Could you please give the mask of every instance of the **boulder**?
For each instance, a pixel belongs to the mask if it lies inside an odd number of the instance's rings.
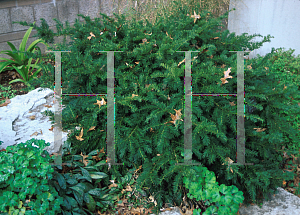
[[[270,199],[268,201],[264,200],[262,205],[260,207],[256,204],[252,204],[246,207],[245,205],[241,204],[239,210],[237,214],[240,215],[295,215],[299,215],[300,213],[300,198],[297,196],[287,191],[280,187],[277,188],[278,193],[274,195],[269,195]],[[158,214],[160,215],[180,215],[184,213],[181,210],[181,208],[175,207],[172,207],[168,208],[164,208],[160,210],[165,212],[162,212]],[[187,210],[185,214],[189,214],[191,215],[193,214],[192,210]]]
[[[9,100],[6,100],[6,103],[1,105],[0,110],[0,141],[3,141],[2,145],[0,145],[0,149],[6,149],[7,146],[15,145],[20,143],[24,143],[32,138],[45,140],[46,144],[48,141],[51,145],[44,148],[50,153],[48,154],[56,153],[60,152],[60,146],[54,146],[54,129],[51,124],[50,116],[46,116],[41,114],[46,110],[55,113],[54,100],[54,91],[48,88],[38,88],[24,95],[19,95]],[[70,132],[70,130],[67,132],[62,132],[62,144],[67,140],[67,136]],[[78,127],[75,129],[79,129]]]
[[[300,198],[297,196],[287,191],[280,187],[277,188],[278,193],[270,196],[270,200],[266,201],[265,199],[261,206],[255,205],[257,204],[250,205],[246,207],[242,205],[239,209],[239,214],[242,215],[285,215],[287,214],[292,215],[296,215],[300,214]]]

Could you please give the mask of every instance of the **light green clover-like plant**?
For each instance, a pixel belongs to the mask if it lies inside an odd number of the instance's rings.
[[[5,151],[0,152],[0,214],[37,214],[54,215],[62,211],[60,206],[63,202],[63,198],[59,196],[57,191],[53,187],[49,186],[48,181],[52,179],[53,175],[52,174],[54,170],[49,163],[51,159],[48,152],[44,150],[45,146],[51,145],[43,140],[30,139],[25,143],[21,143],[15,146],[8,146]]]
[[[244,199],[242,191],[238,191],[238,188],[235,186],[227,186],[223,184],[219,186],[215,176],[214,173],[209,171],[206,167],[198,166],[193,166],[192,168],[194,173],[189,176],[184,177],[183,181],[187,189],[189,189],[189,193],[186,195],[190,198],[196,198],[197,201],[205,201],[205,205],[210,205],[205,211],[202,215],[215,214],[236,214],[239,209],[239,204],[243,202]],[[201,214],[201,209],[196,209],[193,211],[193,215]]]

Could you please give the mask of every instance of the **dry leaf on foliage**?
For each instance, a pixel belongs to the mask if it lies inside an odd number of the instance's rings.
[[[261,132],[266,130],[268,128],[262,128],[264,129],[260,128],[252,128],[254,129],[258,132]]]
[[[143,39],[142,40],[143,43],[141,44],[150,43],[146,41],[148,40],[145,38]]]
[[[109,189],[111,189],[113,187],[118,187],[117,183],[116,185],[114,181],[116,180],[108,180],[112,183],[114,184],[109,185]]]
[[[157,203],[153,196],[150,196],[149,198],[150,202],[154,202],[154,204],[156,207]]]
[[[231,66],[230,69],[229,67],[227,71],[224,71],[224,78],[228,79],[226,78],[232,78],[232,76],[229,76],[229,74],[231,71]]]
[[[152,35],[152,33],[149,34],[144,32],[146,32],[146,29],[143,33],[148,35]]]
[[[80,133],[79,136],[75,136],[77,140],[81,141],[85,140],[82,138],[83,134],[83,128],[82,128]]]
[[[191,15],[192,18],[194,18],[194,22],[195,24],[196,20],[201,18],[201,16],[196,14],[194,10],[194,15]]]
[[[87,155],[83,155],[81,151],[81,154],[80,154],[83,158],[82,162],[80,159],[79,161],[83,163],[84,163],[85,166],[87,166],[87,165],[89,162],[90,161],[85,159],[89,156]]]
[[[99,109],[101,106],[101,105],[105,105],[106,103],[104,99],[103,97],[101,101],[99,100],[97,100],[97,103],[94,103],[92,104],[99,105]]]
[[[230,76],[229,75],[230,71],[231,72],[231,66],[230,69],[229,67],[227,71],[224,71],[224,78],[219,79],[222,81],[222,84],[228,83],[229,82],[225,79],[232,78],[234,77]]]
[[[269,68],[267,67],[263,67],[267,70],[269,70]],[[269,74],[267,72],[266,70],[266,74]]]
[[[99,151],[97,151],[97,155],[93,156],[92,155],[92,159],[96,160],[97,162],[101,160],[101,158],[99,158],[99,155],[106,152],[104,150],[103,148]]]
[[[288,87],[284,85],[283,91],[284,90]]]
[[[167,32],[166,33],[167,37],[168,36],[172,39],[173,39],[170,34],[170,37]]]
[[[227,158],[225,158],[225,164],[228,165],[229,168],[229,164],[233,163],[235,161],[231,160],[228,156]],[[230,171],[233,173],[232,167],[231,169],[230,167]],[[222,164],[223,166],[224,164],[224,163]],[[228,169],[228,168],[227,167],[227,169]]]
[[[152,84],[145,84],[145,88],[147,88]],[[150,90],[153,91],[155,89],[153,88]]]
[[[95,127],[97,126],[93,126],[87,131],[95,130]]]
[[[186,59],[182,60],[183,61],[179,62],[178,66],[179,66],[186,61],[184,60]],[[194,56],[196,57],[193,57],[192,61],[194,61],[197,57],[198,59],[198,56]],[[204,52],[203,50],[202,53]],[[193,63],[192,64],[193,66]]]
[[[284,179],[283,181],[283,185],[286,185],[286,181]]]
[[[90,40],[92,37],[96,37],[95,36],[91,31],[90,34],[92,36],[86,37]]]
[[[180,119],[181,115],[182,115],[181,110],[181,109],[178,110],[174,109],[176,113],[175,115],[174,115],[170,113],[172,121],[170,121],[163,124],[171,123],[175,124],[176,120],[180,120],[179,119],[182,121],[184,120]]]
[[[130,67],[130,69],[134,68],[135,66],[134,64],[134,67],[128,65],[130,64],[126,63],[125,64]]]

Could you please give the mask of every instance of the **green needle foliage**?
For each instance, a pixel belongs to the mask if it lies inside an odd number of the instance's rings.
[[[86,21],[82,25],[77,18],[73,29],[69,25],[63,30],[61,22],[57,24],[58,32],[55,36],[70,35],[72,42],[60,44],[51,50],[71,50],[71,53],[62,53],[62,72],[64,93],[107,94],[107,53],[98,51],[124,51],[114,53],[115,101],[115,162],[124,164],[124,166],[112,166],[110,171],[105,165],[98,170],[119,179],[127,173],[128,169],[142,167],[142,172],[137,181],[137,187],[150,187],[149,193],[155,193],[154,197],[157,202],[155,209],[157,213],[164,203],[175,203],[179,206],[183,197],[178,188],[183,182],[183,177],[191,166],[174,165],[184,161],[184,95],[184,53],[175,51],[199,51],[192,54],[192,93],[237,93],[237,53],[228,51],[241,51],[245,46],[251,50],[258,49],[266,42],[270,42],[271,35],[265,36],[262,42],[248,42],[253,38],[260,35],[245,35],[237,36],[227,30],[218,32],[221,20],[228,16],[228,12],[218,18],[212,18],[208,11],[201,11],[195,6],[195,12],[200,18],[191,17],[185,5],[181,5],[175,0],[174,11],[165,11],[167,19],[159,15],[154,25],[140,21],[129,25],[124,16],[115,14],[116,21],[101,13],[104,19],[97,18],[93,21],[88,17],[78,14]],[[287,146],[291,142],[299,142],[297,131],[287,120],[285,114],[299,115],[299,109],[296,102],[300,99],[299,88],[294,81],[278,83],[279,78],[283,80],[286,75],[270,68],[266,73],[266,64],[274,55],[274,49],[264,57],[245,62],[245,101],[247,105],[245,116],[245,161],[255,165],[233,166],[222,165],[229,159],[236,161],[236,144],[237,120],[236,97],[230,96],[193,96],[192,114],[193,162],[201,163],[216,175],[218,183],[228,186],[234,185],[244,193],[244,204],[250,199],[256,202],[259,189],[266,196],[282,184],[283,179],[282,172],[279,168],[282,162],[280,147]],[[106,148],[107,109],[105,96],[63,96],[63,103],[67,106],[62,112],[63,130],[70,129],[74,131],[67,139],[75,152],[88,153],[97,149]],[[232,77],[225,85],[220,80],[230,67]],[[251,107],[257,108],[251,114],[247,109]],[[110,185],[108,178],[104,179],[105,186]],[[47,31],[45,23],[39,31]],[[76,131],[74,126],[80,126],[82,130]],[[54,74],[55,68],[46,68]],[[294,98],[292,106],[289,95]]]

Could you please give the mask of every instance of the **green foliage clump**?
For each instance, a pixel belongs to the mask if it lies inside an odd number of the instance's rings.
[[[103,160],[95,164],[91,156],[96,156],[98,160],[105,154],[98,151],[100,150],[91,151],[87,156],[75,155],[72,152],[63,157],[63,165],[54,165],[53,177],[49,183],[58,192],[59,196],[63,199],[61,208],[64,215],[73,214],[82,214],[86,215],[95,212],[97,210],[103,212],[109,208],[109,206],[113,206],[114,201],[117,199],[117,195],[113,196],[114,190],[107,192],[106,188],[98,188],[98,185],[104,177],[108,177],[105,173],[98,171],[99,166],[103,164]],[[64,150],[63,154],[67,151],[71,151],[67,144],[63,149]]]
[[[208,207],[202,215],[217,214],[222,215],[229,214],[233,215],[238,212],[240,203],[242,203],[244,199],[242,191],[238,191],[237,186],[226,186],[223,184],[219,186],[215,176],[213,172],[208,171],[206,167],[198,166],[193,166],[191,171],[187,177],[184,177],[183,181],[185,185],[185,187],[189,189],[189,193],[186,195],[190,198],[196,198],[197,201],[204,201]],[[198,214],[200,215],[201,209],[195,209],[192,214]]]
[[[283,52],[284,48],[279,48],[274,51],[273,57],[267,62],[266,66],[269,70],[274,72],[275,76],[278,80],[277,84],[281,84],[277,87],[282,87],[289,86],[292,82],[299,87],[295,88],[298,95],[300,94],[300,56],[295,57],[291,55],[296,50],[290,49],[288,51],[284,51]],[[300,116],[299,112],[300,104],[292,95],[286,94],[289,98],[288,105],[293,105],[294,111],[283,109],[278,111],[285,117],[292,127],[298,131],[294,134],[300,139]],[[286,137],[287,142],[289,143],[286,147],[294,151],[294,153],[298,154],[300,146],[300,142],[295,139],[291,138],[287,139]]]
[[[174,1],[174,11],[164,11],[170,14],[167,19],[159,16],[155,25],[139,22],[132,25],[127,24],[123,15],[114,20],[101,13],[105,20],[97,18],[93,21],[88,17],[78,14],[86,21],[82,25],[77,19],[74,28],[61,29],[63,25],[57,24],[58,35],[69,35],[73,42],[60,44],[54,50],[71,50],[71,53],[62,53],[62,71],[64,94],[107,94],[107,54],[98,51],[124,51],[114,53],[115,103],[115,162],[124,164],[124,166],[112,166],[110,172],[102,165],[99,170],[118,179],[127,174],[128,169],[142,167],[142,172],[137,181],[138,189],[146,185],[150,188],[149,193],[155,193],[157,204],[154,210],[158,212],[164,202],[179,205],[183,199],[178,187],[183,184],[183,175],[190,167],[175,164],[184,162],[182,155],[184,148],[184,116],[185,102],[184,79],[185,75],[184,64],[184,53],[176,51],[200,51],[192,54],[192,93],[228,93],[232,94],[237,92],[237,53],[228,51],[241,51],[245,46],[252,50],[260,48],[264,42],[270,42],[270,34],[260,42],[254,43],[248,41],[259,35],[244,35],[238,36],[228,31],[218,32],[220,20],[228,16],[228,12],[216,19],[211,17],[207,11],[200,11],[195,5],[195,13],[200,15],[200,19],[191,18],[187,13],[187,8]],[[236,145],[237,119],[236,98],[232,96],[194,96],[192,100],[192,143],[193,161],[202,164],[217,175],[217,183],[229,186],[233,185],[245,194],[244,204],[251,198],[255,203],[259,189],[265,196],[281,185],[283,180],[282,172],[279,167],[282,162],[280,147],[290,144],[288,140],[298,141],[295,128],[291,127],[284,115],[279,113],[284,110],[289,113],[300,114],[295,105],[289,105],[291,95],[296,103],[300,99],[296,83],[278,84],[275,70],[266,71],[265,64],[275,53],[268,53],[263,59],[253,59],[245,63],[245,101],[249,107],[256,107],[255,112],[245,112],[245,162],[255,165],[236,165],[226,169],[223,164],[226,158],[235,160],[237,149]],[[100,148],[106,148],[107,112],[106,97],[84,96],[63,96],[63,103],[66,107],[62,112],[62,122],[64,131],[70,128],[73,132],[68,139],[73,151],[87,153]],[[220,80],[230,67],[232,78],[224,85]],[[105,187],[109,185],[108,177],[103,180]],[[74,126],[80,126],[82,130],[76,131]],[[54,67],[48,68],[54,75]],[[250,102],[253,97],[257,103]],[[178,119],[172,119],[176,114]]]
[[[51,185],[49,186],[48,182],[52,177],[53,170],[49,163],[50,158],[46,151],[42,151],[45,147],[51,145],[43,140],[30,139],[25,143],[21,143],[15,146],[8,146],[5,151],[0,152],[0,197],[0,212],[11,214],[25,214],[54,215],[61,211],[60,204],[61,206],[62,199]],[[34,143],[37,147],[33,147]]]
[[[63,165],[54,165],[55,170],[53,173],[54,176],[49,183],[58,192],[59,196],[63,198],[63,201],[61,206],[62,210],[62,214],[83,214],[102,213],[106,211],[112,212],[115,211],[115,204],[119,199],[123,199],[125,195],[129,196],[128,202],[132,202],[137,201],[138,203],[132,206],[136,207],[141,204],[147,205],[146,203],[133,198],[134,197],[133,193],[139,193],[143,196],[147,196],[143,189],[135,189],[134,186],[133,173],[136,169],[130,169],[126,175],[117,182],[113,176],[109,182],[113,182],[109,187],[109,191],[107,187],[102,188],[103,179],[108,177],[108,175],[100,171],[100,167],[106,163],[105,160],[102,160],[105,154],[104,150],[95,150],[86,155],[75,155],[74,152],[70,153],[70,147],[67,143],[63,148]],[[127,189],[130,185],[132,189]],[[52,157],[53,161],[56,157]]]

